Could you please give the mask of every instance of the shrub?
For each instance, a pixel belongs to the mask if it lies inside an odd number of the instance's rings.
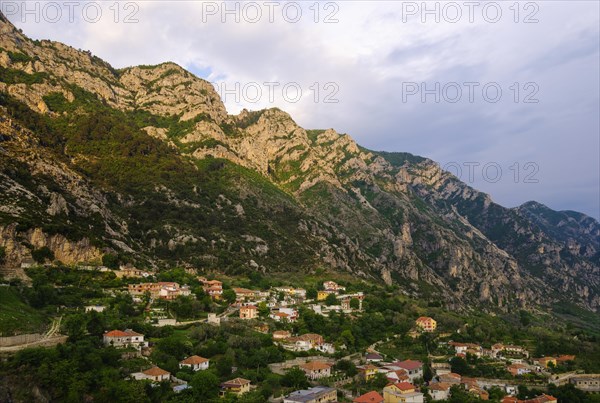
[[[21,63],[26,63],[34,59],[31,57],[21,52],[14,52],[8,51],[9,58],[10,58],[12,62]]]
[[[37,249],[33,250],[31,253],[32,257],[37,263],[42,264],[46,262],[47,260],[49,261],[53,261],[55,257],[54,254],[48,247],[44,246],[44,247]]]

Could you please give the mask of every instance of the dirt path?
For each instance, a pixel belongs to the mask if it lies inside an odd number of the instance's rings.
[[[57,334],[60,329],[60,326],[62,321],[62,317],[61,315],[58,319],[54,319],[52,324],[50,328],[46,334],[45,333],[44,339],[48,339],[53,337],[53,336]]]

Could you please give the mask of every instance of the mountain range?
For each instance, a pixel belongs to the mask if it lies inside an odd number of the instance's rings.
[[[444,170],[432,160],[406,153],[371,151],[360,146],[348,135],[328,130],[308,130],[299,126],[290,115],[276,108],[230,115],[212,85],[173,63],[116,69],[98,57],[57,42],[31,40],[0,14],[0,245],[5,249],[5,267],[18,267],[24,261],[44,254],[65,264],[100,263],[107,256],[153,269],[175,265],[242,275],[258,272],[310,273],[320,269],[347,272],[366,280],[398,285],[401,292],[460,309],[474,306],[499,310],[569,303],[594,311],[600,307],[600,225],[596,220],[578,212],[553,210],[537,202],[528,202],[516,208],[505,208]]]

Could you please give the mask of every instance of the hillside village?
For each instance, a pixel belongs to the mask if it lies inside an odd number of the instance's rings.
[[[272,284],[263,277],[245,281],[216,274],[199,276],[194,269],[175,269],[158,274],[129,266],[112,269],[103,266],[71,268],[22,267],[33,278],[50,275],[65,287],[77,279],[100,280],[101,288],[92,298],[81,297],[82,305],[60,306],[58,311],[63,322],[61,331],[67,335],[57,343],[70,343],[101,335],[100,350],[113,349],[120,357],[120,382],[145,384],[162,391],[161,396],[192,397],[200,401],[291,402],[320,403],[334,402],[379,403],[444,401],[457,402],[480,401],[541,403],[563,401],[551,394],[556,391],[582,393],[589,397],[600,392],[600,374],[586,373],[578,364],[580,357],[572,353],[572,348],[554,350],[553,355],[537,355],[531,347],[507,342],[506,338],[471,342],[469,324],[441,318],[439,309],[416,309],[408,321],[389,326],[373,320],[382,314],[375,301],[382,291],[348,282],[340,283],[327,278],[306,288],[280,282]],[[369,323],[381,339],[361,340],[356,329]],[[129,312],[135,321],[112,320],[111,313],[116,309]],[[401,307],[392,297],[389,303],[392,310]],[[20,350],[19,346],[9,346],[2,349]],[[384,328],[376,332],[377,322]],[[111,323],[123,325],[108,328]]]

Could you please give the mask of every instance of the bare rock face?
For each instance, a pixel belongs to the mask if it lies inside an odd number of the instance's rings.
[[[31,250],[26,245],[30,245],[37,249],[44,247],[48,248],[54,253],[55,259],[60,261],[65,264],[77,264],[83,262],[93,262],[100,263],[102,256],[102,252],[91,245],[87,239],[83,239],[75,242],[69,240],[60,234],[50,235],[43,232],[39,227],[25,232],[18,232],[15,225],[11,225],[7,227],[0,227],[0,246],[5,247],[7,256],[6,261],[6,266],[18,267],[24,259],[31,259]]]
[[[188,143],[193,143],[205,141],[211,139],[219,141],[225,143],[227,142],[226,137],[219,125],[214,122],[210,121],[202,121],[197,123],[193,131],[181,139],[181,142],[185,144]]]
[[[59,214],[63,214],[68,215],[69,213],[67,203],[63,196],[57,193],[51,193],[51,199],[49,207],[48,205],[47,213],[52,216],[55,216]]]
[[[133,106],[143,109],[160,116],[167,116],[172,115],[179,116],[182,121],[191,120],[202,114],[209,116],[213,121],[220,123],[226,118],[227,114],[224,106],[214,88],[211,84],[194,76],[179,66],[173,63],[165,63],[152,67],[132,67],[122,72],[119,78],[119,82],[130,91]]]

